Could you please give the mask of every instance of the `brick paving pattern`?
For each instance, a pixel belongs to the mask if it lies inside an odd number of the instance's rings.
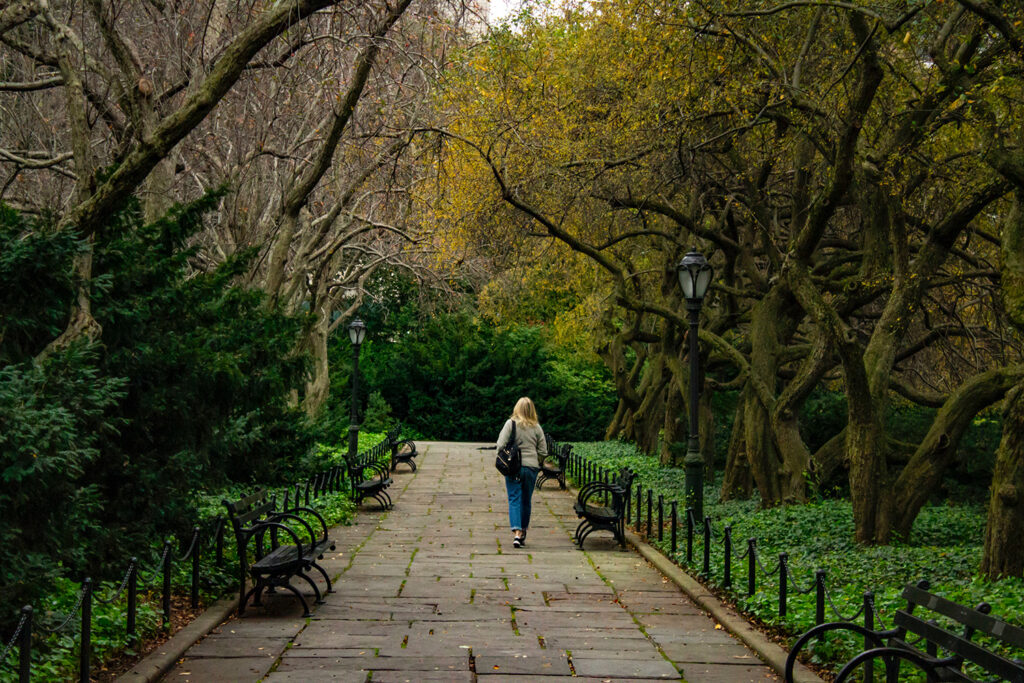
[[[422,443],[418,473],[398,472],[391,490],[396,507],[389,513],[361,509],[355,525],[331,530],[339,548],[323,564],[336,579],[334,592],[307,620],[288,593],[270,596],[264,607],[249,607],[243,618],[232,618],[192,648],[163,681],[284,681],[419,682],[439,681],[524,682],[569,678],[582,681],[686,680],[690,683],[741,683],[779,680],[772,670],[701,611],[673,584],[634,552],[620,550],[608,534],[597,532],[588,539],[586,552],[577,551],[570,540],[577,521],[572,509],[573,497],[550,482],[534,495],[534,516],[525,548],[512,548],[503,481],[493,467],[493,450],[480,450],[481,444]]]

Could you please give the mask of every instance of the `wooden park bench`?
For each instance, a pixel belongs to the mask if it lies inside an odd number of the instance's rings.
[[[1000,646],[1020,652],[1024,650],[1024,630],[990,615],[991,606],[984,602],[974,610],[928,592],[928,581],[905,586],[902,596],[907,602],[907,607],[896,611],[892,630],[872,630],[852,622],[834,622],[822,624],[809,630],[798,639],[786,660],[785,681],[792,683],[795,660],[802,648],[810,641],[829,631],[850,631],[863,637],[869,646],[846,663],[837,676],[836,683],[847,681],[860,668],[879,659],[884,663],[887,683],[899,681],[901,664],[906,663],[910,668],[924,672],[929,682],[979,683],[994,679],[1008,683],[1024,683],[1024,661],[1011,659],[994,651],[990,645]],[[922,616],[920,609],[929,610],[933,615]],[[987,642],[979,642],[975,636],[982,636]]]
[[[551,480],[556,480],[559,484],[561,490],[566,490],[565,472],[572,448],[570,444],[558,444],[548,436],[548,457],[540,465],[540,470],[536,483],[536,488],[541,489],[544,481]]]
[[[391,466],[390,468],[392,472],[396,471],[397,466],[403,463],[409,465],[414,473],[418,469],[414,459],[418,454],[415,442],[412,439],[398,440],[396,434],[396,440],[392,440]]]
[[[586,537],[595,531],[602,530],[611,531],[621,547],[625,547],[625,538],[624,523],[627,501],[635,474],[627,468],[623,468],[612,482],[593,481],[583,486],[579,491],[574,508],[578,516],[582,519],[575,532],[575,541],[581,550]]]
[[[291,582],[293,576],[302,579],[312,587],[318,604],[323,602],[320,589],[308,574],[312,569],[318,571],[326,582],[327,592],[333,592],[332,584],[326,572],[317,562],[327,550],[334,550],[335,542],[329,539],[326,522],[321,515],[311,508],[298,506],[282,511],[276,511],[276,499],[263,489],[236,502],[223,501],[235,535],[240,565],[240,592],[239,615],[243,614],[249,598],[254,596],[254,606],[260,606],[263,590],[284,588],[296,595],[302,604],[305,617],[310,615],[309,606],[305,598]],[[251,578],[254,586],[246,593],[246,578]]]
[[[372,498],[381,504],[381,509],[389,509],[394,505],[386,490],[393,482],[389,472],[389,465],[382,460],[383,448],[389,446],[389,441],[385,440],[370,450],[352,458],[345,456],[347,475],[350,482],[352,495],[357,506],[366,498]]]

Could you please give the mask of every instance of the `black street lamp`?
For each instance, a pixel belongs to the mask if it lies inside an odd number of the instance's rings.
[[[693,508],[696,520],[703,520],[703,473],[705,464],[700,449],[698,422],[698,407],[700,398],[698,336],[699,316],[703,300],[713,275],[713,270],[704,257],[692,247],[677,266],[677,273],[689,316],[689,409],[689,417],[687,451],[684,459],[686,499],[689,506]]]
[[[349,432],[349,445],[348,452],[351,459],[357,455],[357,446],[359,425],[358,420],[358,392],[359,370],[359,354],[366,332],[366,325],[361,319],[355,318],[348,326],[349,335],[353,348],[353,360],[351,404]]]

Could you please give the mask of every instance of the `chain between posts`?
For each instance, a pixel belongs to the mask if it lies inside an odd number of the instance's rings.
[[[189,559],[192,555],[193,551],[197,548],[198,541],[200,536],[200,527],[196,525],[193,529],[193,533],[190,545],[186,552],[177,560],[182,562]]]
[[[843,615],[835,603],[831,594],[826,585],[824,592],[824,597],[832,612],[839,621],[851,622],[864,614],[865,606],[863,603],[858,611],[849,617]]]
[[[143,573],[148,573],[152,575],[162,572],[165,566],[170,549],[170,544],[165,542],[163,553],[156,567],[148,568],[139,567],[137,574],[141,579]],[[151,584],[145,581],[142,581],[142,586],[148,588]]]
[[[750,546],[753,550],[753,556],[756,563],[763,573],[769,576],[773,576],[778,573],[781,567],[781,563],[776,564],[776,565],[771,571],[767,570],[762,562],[758,552],[757,553],[756,546]]]
[[[43,632],[50,634],[62,631],[71,621],[77,614],[83,603],[87,592],[84,587],[79,591],[79,595],[75,606],[60,625],[52,629],[40,624],[38,628]]]
[[[787,573],[791,582],[791,591],[801,595],[810,593],[811,591],[815,589],[815,584],[810,584],[804,589],[799,588],[799,585],[788,562],[788,555],[785,565]]]
[[[108,599],[94,598],[97,602],[104,605],[111,604],[119,599],[128,585],[131,574],[136,565],[134,557],[130,562],[120,585],[112,597]]]
[[[4,662],[12,649],[17,642],[26,623],[29,620],[31,612],[31,607],[27,606],[22,609],[22,615],[15,630],[14,634],[0,655],[0,665]]]

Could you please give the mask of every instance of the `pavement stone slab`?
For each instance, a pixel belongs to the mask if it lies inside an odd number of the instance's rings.
[[[616,680],[621,677],[628,677],[644,679],[677,680],[681,678],[679,673],[674,665],[662,658],[660,660],[646,659],[577,658],[574,652],[573,665],[577,674],[583,676],[597,676],[610,677]]]
[[[550,486],[534,493],[532,522],[526,547],[513,549],[503,482],[493,468],[493,444],[421,443],[417,472],[399,472],[390,491],[396,507],[383,513],[370,504],[361,506],[355,524],[330,530],[338,548],[323,559],[336,590],[304,620],[295,597],[283,592],[267,597],[263,607],[248,606],[244,616],[231,618],[190,649],[164,681],[368,682],[501,681],[528,683],[570,678],[580,683],[679,680],[681,670],[689,683],[751,683],[778,679],[750,650],[721,629],[670,581],[634,551],[621,549],[607,533],[589,536],[585,552],[575,548],[571,538],[577,523],[571,494]]]

